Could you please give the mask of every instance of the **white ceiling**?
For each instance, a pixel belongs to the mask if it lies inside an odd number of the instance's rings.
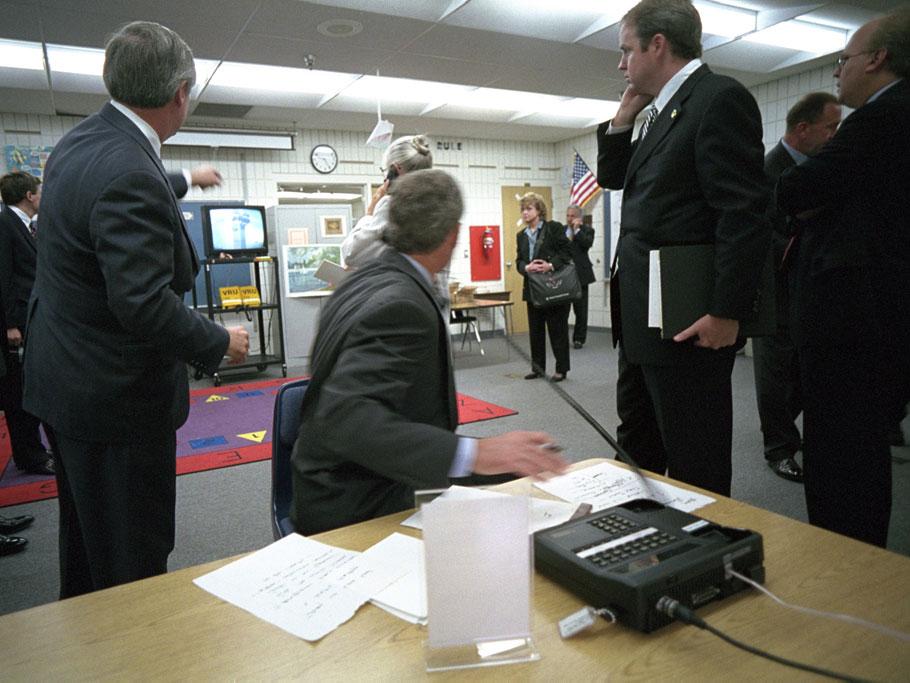
[[[180,33],[200,59],[304,68],[306,54],[315,56],[314,70],[350,74],[349,83],[361,79],[358,87],[370,92],[367,77],[380,76],[598,100],[617,100],[623,90],[618,65],[616,13],[612,0],[352,0],[135,0],[0,0],[0,38],[102,49],[108,35],[121,24],[138,19],[159,21]],[[256,126],[275,129],[299,127],[370,131],[376,121],[376,99],[345,92],[299,93],[293,86],[296,72],[289,72],[287,89],[263,91],[211,84],[203,88],[188,125]],[[517,103],[514,110],[470,108],[457,100],[422,102],[419,96],[430,92],[430,84],[413,84],[414,95],[382,103],[384,117],[394,122],[397,132],[425,132],[432,135],[553,141],[569,138],[591,128],[591,116],[566,120],[556,112],[528,114]],[[95,111],[106,98],[99,76],[0,68],[0,111],[84,115]],[[793,48],[771,47],[706,34],[704,60],[716,70],[734,76],[750,86],[818,64],[833,63],[833,52],[819,57]],[[849,30],[902,3],[885,0],[838,2],[724,0],[728,3],[758,11],[759,27],[798,17]],[[355,35],[334,38],[324,22],[339,22],[362,26]]]

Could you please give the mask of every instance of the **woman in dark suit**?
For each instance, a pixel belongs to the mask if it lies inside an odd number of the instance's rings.
[[[568,319],[571,303],[545,308],[537,308],[531,303],[529,294],[528,273],[554,271],[572,261],[571,246],[560,223],[546,220],[547,208],[541,196],[530,191],[520,198],[520,207],[524,228],[517,234],[517,268],[525,279],[522,297],[527,304],[532,365],[531,371],[524,379],[536,379],[546,372],[546,357],[545,329],[548,333],[556,362],[556,373],[551,377],[553,381],[563,381],[570,368],[569,352]]]

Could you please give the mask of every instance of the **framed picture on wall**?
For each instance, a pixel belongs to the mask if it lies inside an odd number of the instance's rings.
[[[309,230],[305,228],[291,228],[287,230],[287,244],[290,246],[303,246],[309,244]]]
[[[321,232],[321,237],[326,238],[337,238],[344,237],[347,233],[347,229],[345,216],[341,215],[335,215],[331,216],[320,216]]]
[[[286,293],[287,297],[299,297],[304,296],[309,292],[326,289],[329,283],[316,276],[316,272],[325,260],[341,265],[341,245],[321,244],[311,244],[302,246],[284,246],[284,253]]]

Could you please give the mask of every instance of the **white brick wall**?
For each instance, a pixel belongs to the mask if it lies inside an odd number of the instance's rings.
[[[225,179],[224,186],[213,191],[191,191],[187,198],[194,200],[241,199],[254,204],[272,205],[277,203],[277,182],[287,180],[369,183],[378,180],[382,152],[364,145],[367,134],[358,132],[300,129],[293,152],[164,147],[164,166],[175,169],[213,162],[221,171]],[[563,185],[566,167],[570,169],[576,149],[594,170],[596,163],[596,140],[593,131],[556,144],[461,138],[462,150],[433,150],[435,163],[459,178],[465,195],[466,209],[462,225],[502,225],[500,186],[527,184],[552,186],[554,200],[553,217],[560,219],[569,200],[569,188]],[[766,150],[774,145],[783,133],[786,113],[799,97],[812,90],[833,91],[832,66],[823,66],[750,88],[761,110]],[[54,145],[64,133],[78,122],[79,118],[16,114],[0,114],[3,130],[0,134],[0,144]],[[590,325],[598,327],[609,326],[608,303],[605,283],[601,280],[608,264],[595,263],[598,282],[590,287]],[[337,171],[329,176],[316,174],[309,163],[310,150],[318,143],[328,143],[338,151],[340,161]],[[468,247],[466,226],[451,265],[452,277],[463,283],[470,282],[470,261],[464,255]],[[585,207],[586,212],[593,214],[598,240],[603,240],[603,197],[598,197]],[[598,241],[591,254],[603,260],[603,243]],[[501,281],[482,283],[489,288],[504,286]]]

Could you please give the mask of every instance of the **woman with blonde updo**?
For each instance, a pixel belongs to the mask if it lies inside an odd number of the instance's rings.
[[[402,136],[393,141],[386,150],[383,157],[382,171],[387,175],[385,181],[375,192],[365,214],[357,223],[342,244],[342,253],[346,266],[354,268],[361,267],[376,258],[385,246],[381,239],[383,232],[389,221],[389,202],[388,189],[394,179],[411,171],[432,168],[433,163],[429,140],[424,135]]]

